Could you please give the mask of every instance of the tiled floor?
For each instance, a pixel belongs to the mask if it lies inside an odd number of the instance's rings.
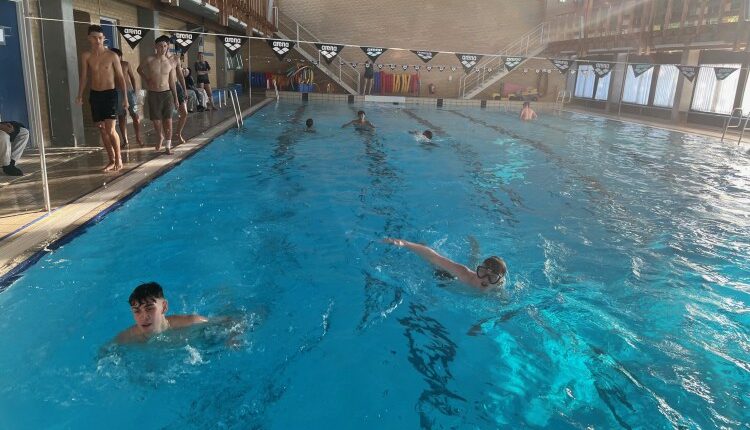
[[[46,155],[51,205],[53,209],[63,206],[97,189],[130,171],[137,166],[160,155],[154,151],[154,134],[150,121],[143,121],[147,146],[143,148],[138,146],[133,135],[132,125],[128,126],[130,146],[123,151],[124,168],[118,173],[105,173],[100,171],[107,161],[106,152],[100,147],[66,148],[49,148]],[[27,151],[18,164],[25,174],[21,177],[0,176],[0,239],[20,227],[29,223],[35,213],[37,218],[45,213],[40,168],[39,155],[37,151]],[[231,104],[216,111],[189,114],[183,134],[186,139],[197,136],[219,123],[233,116]],[[241,100],[243,109],[250,107],[250,100],[244,96]],[[253,96],[252,105],[264,99]]]

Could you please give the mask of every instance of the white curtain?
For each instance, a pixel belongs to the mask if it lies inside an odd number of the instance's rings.
[[[750,114],[750,78],[748,78],[746,84],[745,89],[742,101],[742,106],[743,114],[746,115]]]
[[[622,100],[623,102],[644,105],[648,104],[648,101],[651,85],[654,67],[651,68],[637,77],[635,75],[631,64],[627,69],[627,73],[624,86]]]
[[[588,98],[592,98],[593,96],[595,76],[592,65],[584,64],[580,64],[576,76],[576,83],[574,95],[577,97]]]
[[[657,80],[655,95],[653,104],[655,106],[671,108],[673,106],[677,83],[679,75],[679,70],[676,66],[670,65],[662,65],[660,68]]]
[[[740,68],[741,64],[706,64],[701,67],[696,81],[692,105],[692,109],[697,111],[724,114],[730,114],[733,109],[733,105],[740,74],[739,70],[734,72],[723,80],[717,80],[713,67],[723,67]]]
[[[595,98],[597,100],[608,100],[608,95],[610,83],[610,79],[612,75],[612,71],[606,75],[598,79]]]

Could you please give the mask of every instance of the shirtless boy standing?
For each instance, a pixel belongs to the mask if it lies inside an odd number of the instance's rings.
[[[135,97],[135,90],[136,86],[135,79],[132,69],[129,62],[122,60],[122,50],[115,48],[110,48],[111,51],[116,53],[120,59],[121,66],[128,90],[126,95],[129,106],[129,110],[120,109],[118,113],[118,119],[119,127],[122,137],[122,147],[128,147],[127,129],[126,125],[127,121],[127,114],[129,113],[132,119],[136,140],[141,147],[144,146],[141,139],[140,130],[140,118],[136,108],[138,108]],[[118,93],[120,97],[124,97],[121,93]]]
[[[118,110],[118,95],[116,85],[124,95],[127,91],[127,88],[121,66],[119,57],[104,46],[104,36],[102,27],[98,25],[91,25],[88,29],[88,38],[91,50],[81,53],[81,70],[78,95],[76,101],[77,105],[82,105],[83,92],[88,82],[90,89],[89,98],[93,121],[99,129],[103,144],[108,154],[109,162],[105,167],[104,171],[120,170],[122,166],[122,161],[119,138],[115,130],[115,122]],[[129,106],[126,97],[122,101],[122,109],[127,110]],[[91,79],[89,84],[89,75]]]
[[[186,143],[182,133],[186,123],[188,113],[186,91],[187,88],[183,72],[183,61],[184,55],[177,49],[174,54],[170,58],[175,69],[177,78],[176,87],[178,99],[178,115],[177,136],[180,143]]]
[[[155,149],[160,152],[163,142],[165,145],[165,153],[171,154],[172,118],[174,108],[179,104],[175,85],[176,79],[176,71],[173,63],[167,56],[170,38],[164,35],[155,40],[155,55],[149,56],[144,63],[140,64],[137,71],[145,83],[147,90],[147,109],[150,117],[159,136]]]

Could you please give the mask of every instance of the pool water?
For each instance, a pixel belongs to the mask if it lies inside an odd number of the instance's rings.
[[[362,105],[279,103],[264,108],[245,122],[245,131],[230,131],[147,187],[79,236],[42,258],[0,295],[0,428],[225,428],[230,429],[359,428],[748,428],[750,401],[750,160],[746,148],[710,139],[579,114],[543,115],[534,123],[520,123],[514,114],[481,109],[364,105],[375,134],[340,128]],[[163,284],[171,313],[199,313],[214,319],[214,324],[165,335],[139,346],[112,346],[112,337],[133,323],[126,297],[137,284],[153,280]],[[505,287],[482,293],[436,276],[432,268],[412,253],[382,243],[382,237],[399,237],[426,244],[470,267],[488,255],[502,255],[510,268]],[[419,143],[407,131],[429,128],[435,133],[434,144]],[[302,132],[307,117],[314,117],[317,133]]]

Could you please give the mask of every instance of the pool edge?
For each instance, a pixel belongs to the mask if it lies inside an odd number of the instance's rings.
[[[110,184],[106,184],[38,219],[6,238],[0,245],[0,293],[4,292],[23,272],[37,262],[45,255],[69,242],[103,219],[106,215],[120,207],[152,182],[187,160],[235,125],[235,118],[231,117],[175,148],[173,157],[158,157],[143,163],[115,180]],[[246,109],[242,113],[243,118],[251,116],[274,100],[267,98],[257,104]]]

